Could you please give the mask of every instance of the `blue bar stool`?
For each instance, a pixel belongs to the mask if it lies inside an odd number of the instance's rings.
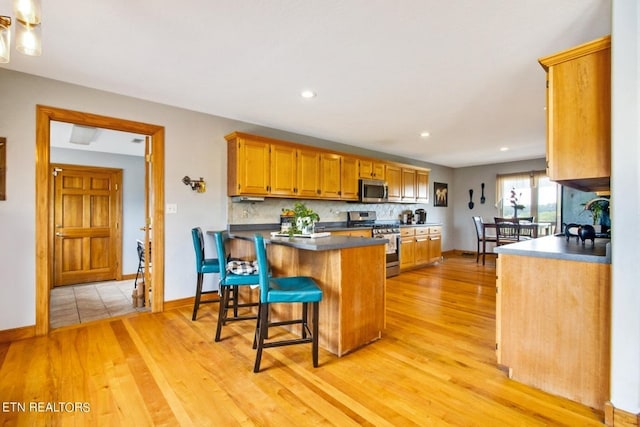
[[[312,343],[312,352],[313,366],[318,367],[318,336],[319,304],[323,296],[322,290],[312,278],[303,276],[274,278],[269,276],[269,268],[264,241],[262,235],[256,234],[255,241],[260,289],[260,302],[257,327],[253,346],[257,349],[254,372],[259,372],[263,348],[282,346],[295,344]],[[271,303],[302,303],[302,314],[300,319],[295,319],[272,322],[269,321],[269,307]],[[300,338],[265,342],[268,336],[268,328],[272,326],[290,325],[299,323],[302,327]],[[312,324],[310,330],[308,322],[308,303],[312,303]]]
[[[255,307],[259,307],[259,302],[239,302],[239,286],[258,286],[259,281],[258,276],[255,272],[256,268],[252,262],[248,261],[227,261],[225,246],[225,242],[228,238],[226,232],[217,231],[213,233],[217,251],[218,257],[220,276],[219,288],[220,290],[220,301],[218,319],[215,337],[215,342],[220,341],[222,328],[227,322],[253,319],[257,319],[257,314],[247,314],[239,315],[238,308]],[[229,310],[233,310],[233,315],[229,317]]]
[[[205,258],[204,243],[202,230],[198,227],[192,229],[192,236],[195,254],[197,278],[195,299],[192,317],[192,321],[196,321],[198,308],[202,304],[210,303],[219,301],[219,299],[208,299],[202,300],[202,295],[217,293],[217,290],[202,291],[204,273],[205,274],[212,273],[219,273],[220,271],[218,259],[212,258]]]

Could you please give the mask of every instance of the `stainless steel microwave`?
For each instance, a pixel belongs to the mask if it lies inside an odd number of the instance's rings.
[[[361,179],[359,181],[359,197],[361,202],[368,203],[380,203],[388,201],[388,188],[387,183],[381,180]]]

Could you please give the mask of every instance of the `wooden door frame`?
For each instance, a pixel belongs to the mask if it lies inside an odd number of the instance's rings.
[[[46,106],[36,105],[36,238],[35,246],[36,252],[36,316],[35,335],[48,335],[50,314],[49,306],[53,256],[51,242],[52,231],[50,227],[51,203],[49,166],[50,160],[50,121],[56,121],[147,135],[152,137],[152,154],[151,169],[152,175],[151,188],[153,193],[151,212],[153,228],[153,241],[151,282],[153,286],[152,312],[162,312],[164,304],[164,132],[164,127],[155,125]]]

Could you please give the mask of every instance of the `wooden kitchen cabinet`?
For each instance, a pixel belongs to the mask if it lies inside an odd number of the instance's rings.
[[[388,186],[388,202],[400,202],[402,199],[402,178],[401,167],[394,165],[386,165],[385,170],[386,177],[386,181]]]
[[[377,162],[372,160],[366,159],[359,159],[359,178],[366,179],[372,179],[385,180],[385,164],[382,162]]]
[[[320,152],[310,149],[297,149],[297,194],[299,197],[314,198],[318,197],[320,193]]]
[[[270,152],[270,180],[271,186],[270,191],[270,195],[291,196],[296,195],[297,185],[297,150],[293,146],[271,145]]]
[[[359,196],[358,179],[359,179],[358,164],[358,159],[350,156],[342,156],[341,163],[341,200],[358,200]]]
[[[411,227],[401,227],[400,230],[400,252],[399,250],[400,258],[400,269],[405,270],[413,268],[415,265],[415,228]]]
[[[341,155],[330,153],[321,153],[320,158],[320,197],[323,198],[337,199],[341,198]]]
[[[439,262],[442,258],[441,247],[441,226],[419,226],[412,227],[400,227],[400,269],[405,270],[422,267],[435,262]]]
[[[402,184],[401,191],[402,191],[401,200],[404,202],[414,202],[417,200],[416,193],[416,170],[411,168],[402,168],[401,171],[402,180]]]
[[[358,237],[371,238],[372,236],[372,232],[370,228],[365,228],[363,229],[347,230],[331,231],[331,235],[336,235],[354,237]]]
[[[243,134],[234,133],[227,136],[228,146],[228,164],[227,191],[228,195],[257,195],[262,196],[270,194],[270,179],[271,175],[270,162],[270,143],[264,141],[260,139],[255,139]]]
[[[416,170],[416,196],[417,202],[424,203],[428,203],[429,199],[429,171],[425,170]]]
[[[607,191],[610,187],[611,161],[611,72],[610,35],[565,51],[538,60],[547,73],[547,174],[552,180],[567,186],[584,191]]]

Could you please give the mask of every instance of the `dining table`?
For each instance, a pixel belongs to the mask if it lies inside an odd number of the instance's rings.
[[[546,236],[551,234],[552,226],[552,222],[533,222],[515,221],[505,223],[515,227],[518,231],[518,235],[526,236],[530,236],[534,238],[537,238],[541,236]],[[483,239],[487,237],[486,232],[487,229],[496,229],[497,227],[495,223],[483,223]],[[524,233],[529,230],[531,230],[531,233]]]

